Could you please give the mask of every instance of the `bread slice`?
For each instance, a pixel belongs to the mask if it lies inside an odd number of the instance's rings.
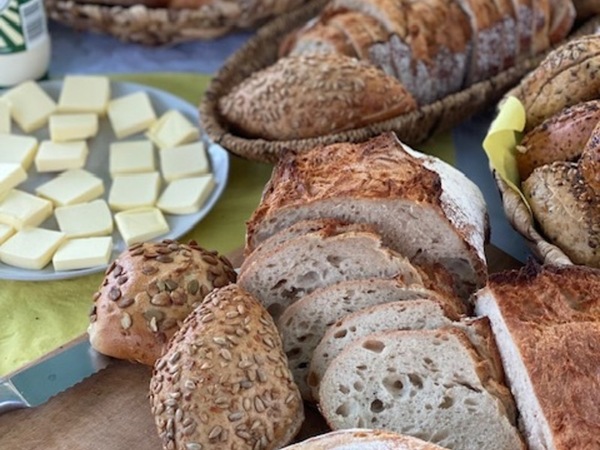
[[[319,288],[347,280],[376,277],[389,278],[398,277],[407,284],[422,284],[422,278],[419,271],[406,258],[383,245],[380,236],[369,232],[348,232],[330,234],[327,229],[291,239],[270,251],[244,261],[240,269],[238,283],[262,301],[267,310],[276,318],[290,305],[304,296]]]
[[[549,38],[551,18],[551,9],[550,4],[551,0],[532,0],[533,10],[533,17],[532,54],[535,55],[542,52],[550,47],[550,38]]]
[[[502,71],[506,70],[514,66],[518,56],[519,43],[518,22],[515,6],[513,0],[495,0],[496,6],[501,17],[502,25],[503,49],[504,47],[503,58],[501,68]]]
[[[345,429],[343,430],[333,431],[312,437],[306,440],[283,448],[282,450],[394,450],[443,450],[443,448],[436,445],[413,437],[382,430],[364,429]]]
[[[452,328],[437,330],[391,331],[370,335],[353,342],[336,358],[332,361],[323,378],[320,390],[320,409],[332,429],[359,427],[377,427],[417,437],[454,450],[508,450],[523,449],[524,445],[516,428],[507,415],[502,402],[486,389],[491,378],[481,363],[482,359],[462,331]]]
[[[556,450],[600,448],[600,376],[600,301],[597,294],[600,287],[600,270],[580,266],[541,266],[531,261],[520,270],[491,275],[488,285],[475,295],[476,312],[490,319],[506,373],[520,413],[523,433],[531,450]]]
[[[533,54],[532,43],[532,39],[534,26],[533,21],[533,0],[513,0],[514,9],[515,9],[517,23],[518,43],[517,51],[518,59],[523,59],[527,58]]]
[[[401,280],[374,278],[345,281],[316,290],[288,307],[277,321],[284,347],[296,382],[305,400],[314,400],[307,378],[310,363],[315,349],[329,327],[346,315],[370,306],[384,303],[423,299],[429,299],[438,304],[445,315],[457,319],[464,311],[459,304],[419,285],[408,285]]]
[[[263,241],[280,230],[302,220],[320,218],[333,218],[348,222],[373,224],[384,239],[384,244],[406,256],[417,265],[441,264],[453,275],[455,285],[466,298],[476,287],[484,286],[487,273],[483,244],[488,240],[488,227],[486,205],[479,188],[458,170],[439,159],[416,152],[401,144],[393,133],[386,133],[361,143],[342,143],[316,147],[300,154],[292,152],[287,153],[279,160],[267,185],[260,203],[247,223],[246,256]]]
[[[371,17],[381,24],[386,31],[391,34],[396,34],[400,36],[405,36],[407,32],[406,12],[401,1],[393,0],[375,0],[371,1],[357,0],[331,0],[323,10],[323,15],[332,16],[338,12],[351,11],[358,12],[365,16]]]

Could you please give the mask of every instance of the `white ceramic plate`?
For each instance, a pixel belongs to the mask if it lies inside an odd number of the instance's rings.
[[[220,146],[211,142],[203,135],[211,166],[217,185],[199,212],[187,215],[165,215],[171,231],[153,240],[177,239],[189,231],[208,214],[222,194],[227,182],[229,170],[229,157],[227,152]],[[177,109],[187,117],[194,124],[198,124],[198,113],[196,107],[178,97],[157,89],[137,84],[112,81],[111,86],[111,98],[113,98],[140,91],[147,92],[158,117],[170,109]],[[85,169],[104,179],[105,192],[103,198],[107,200],[111,182],[108,166],[108,151],[110,143],[116,140],[110,124],[106,118],[101,118],[98,136],[88,140],[89,153]],[[55,271],[51,263],[41,270],[31,270],[14,267],[0,263],[0,279],[39,281],[71,278],[102,271],[106,266],[70,271]],[[33,163],[28,172],[28,179],[17,188],[32,193],[36,187],[54,177],[56,174],[38,173]],[[53,98],[57,101],[62,85],[61,81],[40,82],[41,87]],[[116,227],[113,236],[114,247],[111,261],[124,251],[126,246]],[[49,138],[48,128],[44,127],[33,134],[39,141]],[[58,229],[56,220],[52,217],[39,226],[44,228]],[[143,138],[142,133],[123,139],[131,140]],[[22,134],[17,125],[13,124],[13,133]]]

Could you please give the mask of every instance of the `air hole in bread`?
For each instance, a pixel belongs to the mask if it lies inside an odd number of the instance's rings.
[[[463,401],[463,403],[467,406],[477,406],[478,404],[478,402],[473,398],[466,397]]]
[[[320,274],[315,271],[309,271],[297,277],[295,285],[300,285],[313,284],[320,280],[321,278]],[[325,273],[322,273],[323,277],[325,276]]]
[[[393,397],[399,396],[404,388],[404,383],[400,379],[396,378],[385,377],[382,381],[383,386]]]
[[[367,366],[362,364],[357,366],[356,365],[356,369],[360,371],[363,371],[367,369]]]
[[[285,308],[281,305],[277,303],[272,303],[274,304],[269,305],[267,309],[268,312],[274,317],[279,317],[283,312]]]
[[[378,399],[376,399],[371,402],[370,407],[371,412],[375,413],[379,413],[383,411],[385,409],[384,405],[382,401]]]
[[[345,395],[349,393],[350,391],[350,390],[347,386],[343,385],[340,385],[338,389],[340,393],[344,394]]]
[[[334,333],[333,337],[336,339],[340,339],[345,337],[347,335],[347,331],[345,328]]]
[[[365,423],[363,419],[364,418],[358,418],[356,426],[358,427],[356,428],[366,428]]]
[[[341,257],[332,255],[328,255],[326,258],[327,262],[336,268],[339,268],[343,259]]]
[[[290,359],[294,359],[295,358],[301,354],[301,349],[297,347],[291,349],[286,352],[286,356]]]
[[[363,342],[362,347],[367,350],[371,351],[375,353],[380,353],[384,350],[385,346],[386,345],[382,342],[378,340],[372,339],[370,339]]]
[[[417,374],[408,374],[408,377],[410,382],[414,387],[418,389],[422,389],[423,387],[423,382],[421,377]]]
[[[356,328],[355,326],[351,326],[350,329],[350,331],[354,333],[355,331],[356,333]]]
[[[359,381],[355,381],[353,385],[354,389],[359,392],[363,391],[364,387],[363,383]]]
[[[343,417],[348,417],[350,413],[351,407],[347,404],[349,403],[343,403],[343,404],[339,406],[336,410],[336,414]]]
[[[449,437],[449,433],[447,430],[441,429],[435,432],[428,440],[431,442],[437,443],[441,443],[441,442]]]
[[[452,397],[445,395],[447,396],[444,396],[439,406],[439,408],[444,409],[450,409],[454,404],[454,400]]]
[[[299,364],[296,367],[299,369],[307,369],[308,367],[308,362],[303,362]]]
[[[304,342],[309,336],[307,335],[303,335],[297,338],[298,342]]]

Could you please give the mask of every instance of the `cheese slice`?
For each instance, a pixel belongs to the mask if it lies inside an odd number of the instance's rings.
[[[78,114],[55,114],[50,116],[49,121],[49,129],[51,141],[60,142],[78,140],[83,140],[97,135],[99,126],[98,121],[98,116],[93,113],[80,113]]]
[[[55,101],[34,81],[26,81],[14,87],[5,93],[2,97],[11,102],[11,115],[13,119],[25,133],[29,133],[38,129],[46,125],[51,114],[53,114],[57,106]]]
[[[200,134],[199,129],[195,126],[178,110],[169,110],[162,115],[149,129],[146,135],[157,145],[159,149],[165,149],[174,147],[199,140]]]
[[[27,174],[23,168],[19,163],[0,163],[0,195],[8,191],[19,184],[27,179]]]
[[[11,226],[6,224],[0,223],[0,245],[4,242],[16,232],[16,230]]]
[[[201,141],[195,143],[189,144],[161,151],[160,156],[161,172],[166,181],[170,181],[181,178],[187,178],[208,173],[210,168],[204,145]]]
[[[35,227],[39,225],[51,216],[53,208],[52,202],[23,191],[17,189],[13,189],[0,199],[0,222],[9,225],[18,230],[28,227]]]
[[[52,201],[55,205],[60,206],[69,205],[86,202],[96,199],[104,193],[104,185],[102,179],[83,169],[72,169],[64,172],[47,182],[39,186],[35,190],[36,194]]]
[[[117,211],[155,205],[160,190],[161,182],[160,175],[157,171],[145,173],[116,175],[113,180],[109,193],[108,202],[111,208]]]
[[[157,207],[166,213],[175,214],[191,214],[197,212],[206,201],[214,188],[216,183],[212,174],[197,177],[180,179],[170,182],[160,196],[157,202]]]
[[[114,218],[118,229],[125,243],[129,246],[135,243],[148,241],[169,232],[169,226],[161,211],[157,208],[153,207],[144,207],[120,212],[116,214]]]
[[[38,148],[38,141],[35,137],[10,134],[0,134],[0,162],[5,163],[17,163],[21,165],[26,172],[31,165]]]
[[[7,99],[0,97],[0,133],[11,133],[11,102]]]
[[[121,139],[146,130],[156,121],[156,115],[149,97],[145,91],[140,91],[135,93],[127,95],[111,100],[108,105],[108,116],[114,132],[117,138]]]
[[[80,140],[81,141],[60,142],[46,141],[42,141],[35,157],[35,164],[37,172],[51,172],[62,171],[70,169],[76,169],[84,167],[88,153],[88,147],[86,141]]]
[[[94,267],[107,265],[112,252],[113,244],[112,237],[106,237],[89,237],[85,238],[69,239],[63,242],[57,249],[52,258],[52,262],[55,270],[60,271],[84,269]]]
[[[6,264],[13,266],[27,269],[38,270],[46,266],[50,261],[55,251],[65,239],[64,233],[57,231],[34,227],[20,230],[0,246],[0,261]]]
[[[108,78],[103,76],[83,75],[68,75],[64,77],[62,87],[58,101],[58,111],[70,113],[93,113],[101,115],[105,115],[110,97],[110,83]]]
[[[109,171],[112,177],[121,174],[125,174],[147,172],[155,171],[154,150],[151,140],[136,140],[134,141],[115,142],[110,145],[109,152]]]
[[[113,220],[111,212],[105,200],[101,199],[97,199],[90,202],[58,207],[54,210],[54,215],[56,219],[59,229],[66,234],[68,238],[98,236],[103,236],[111,234],[113,230]]]

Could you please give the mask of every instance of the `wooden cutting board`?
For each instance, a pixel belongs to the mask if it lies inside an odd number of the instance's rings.
[[[150,411],[148,393],[151,371],[149,367],[115,360],[110,366],[66,391],[52,398],[46,403],[36,408],[15,411],[0,416],[0,449],[37,450],[160,450],[161,446]],[[316,410],[307,405],[305,423],[296,440],[302,440],[308,437],[325,432],[327,428],[322,418]],[[520,267],[520,263],[491,245],[488,249],[488,263],[491,272]]]

